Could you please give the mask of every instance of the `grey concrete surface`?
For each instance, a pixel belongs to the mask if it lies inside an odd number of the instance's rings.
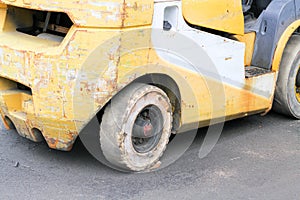
[[[0,199],[154,199],[238,199],[300,199],[300,121],[292,120],[274,113],[270,113],[266,117],[254,116],[227,122],[219,142],[208,156],[203,159],[198,159],[198,152],[202,141],[201,136],[206,130],[200,129],[197,137],[193,144],[183,156],[169,167],[157,172],[145,174],[125,174],[111,169],[101,164],[88,153],[80,141],[75,144],[74,149],[70,152],[62,152],[49,149],[45,143],[36,144],[21,137],[14,131],[6,131],[1,123],[0,132]]]

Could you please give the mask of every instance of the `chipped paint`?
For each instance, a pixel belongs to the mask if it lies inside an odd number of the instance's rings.
[[[57,0],[51,1],[45,0],[31,1],[30,4],[26,3],[25,4],[21,1],[0,0],[0,2],[10,5],[29,8],[37,10],[53,11],[58,12],[64,12],[67,10],[68,15],[77,26],[114,28],[118,27],[131,26],[139,26],[147,24],[150,25],[152,20],[153,6],[153,0],[145,0],[141,1],[131,0],[122,0],[102,1],[104,0],[97,1],[93,0],[79,1],[73,1]],[[0,14],[1,17],[1,11]]]
[[[204,1],[186,0],[182,1],[183,14],[185,18],[189,23],[200,26],[222,31],[243,35],[244,33],[244,18],[242,10],[242,5],[240,0],[224,1],[214,0]]]
[[[27,1],[25,6],[21,0],[13,2],[5,0],[0,1],[15,6],[61,12],[67,11],[74,24],[62,42],[57,42],[27,35],[12,31],[0,31],[0,105],[2,118],[8,116],[15,125],[19,134],[32,140],[38,141],[32,130],[39,129],[51,149],[70,150],[79,133],[82,129],[108,101],[124,87],[137,78],[147,74],[168,74],[178,85],[181,95],[182,106],[180,112],[181,130],[188,130],[190,124],[201,121],[201,126],[207,125],[212,116],[212,105],[210,93],[204,78],[176,63],[167,61],[161,58],[151,43],[153,12],[154,8],[153,1],[147,0],[143,1],[125,0],[101,1],[90,0],[80,1],[70,1],[56,0],[51,2],[47,0]],[[226,94],[226,105],[225,112],[229,119],[244,116],[248,113],[264,111],[270,104],[270,98],[255,94],[248,88],[238,88],[227,83],[223,86]],[[193,34],[200,34],[204,37],[210,37],[205,44],[203,49],[209,51],[208,45],[219,47],[226,46],[229,53],[233,48],[240,47],[234,51],[243,50],[244,46],[240,43],[208,34],[193,30]],[[217,64],[224,68],[224,62],[229,63],[235,60],[243,60],[241,54],[221,55]],[[260,79],[252,82],[243,80],[250,88],[260,83]],[[31,91],[25,91],[18,88],[16,82],[31,88]],[[191,98],[191,92],[186,90],[187,86],[191,87],[195,94],[195,99]],[[14,28],[13,23],[9,17],[5,23]],[[223,109],[215,115],[220,118],[225,114]],[[218,88],[224,84],[212,82]],[[244,66],[240,65],[237,69],[242,70]],[[217,38],[218,43],[212,41]],[[0,23],[0,27],[5,25]]]

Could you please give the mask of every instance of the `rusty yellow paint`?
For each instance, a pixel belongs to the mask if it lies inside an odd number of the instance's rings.
[[[136,51],[128,51],[133,43],[137,43],[133,46],[144,46],[138,43],[145,43],[145,41],[150,41],[151,30],[145,31],[140,36],[133,32],[136,35],[128,35],[120,40],[124,41],[122,44],[120,65],[118,68],[118,88],[128,85],[129,83],[137,78],[146,74],[159,73],[166,74],[172,78],[177,84],[181,93],[182,102],[181,119],[182,131],[189,129],[191,124],[194,124],[199,122],[207,122],[205,123],[201,123],[201,126],[207,126],[211,118],[221,118],[225,116],[231,119],[249,114],[255,112],[260,112],[268,108],[271,103],[271,99],[263,97],[254,93],[249,89],[253,84],[250,79],[246,82],[245,89],[239,89],[227,84],[224,84],[200,75],[198,73],[190,71],[179,66],[161,60],[154,49],[149,48]],[[222,102],[223,97],[217,96],[210,96],[211,88],[222,90],[218,93],[221,94],[224,89],[225,99],[225,105],[221,105],[217,111],[212,111],[214,102]],[[143,45],[148,47],[148,44]],[[148,60],[143,59],[148,57]]]
[[[15,95],[19,98],[8,98],[5,94],[16,90],[14,83],[4,78],[0,79],[0,100],[2,116],[8,116],[14,123],[19,133],[25,137],[35,140],[35,136],[32,132],[33,127],[39,129],[48,143],[49,147],[69,151],[78,134],[87,122],[120,90],[137,78],[145,74],[158,73],[166,74],[174,79],[178,85],[181,92],[181,102],[182,106],[181,113],[181,130],[189,129],[190,125],[199,121],[208,122],[213,117],[221,117],[225,115],[232,118],[256,111],[260,111],[267,107],[269,100],[253,94],[246,90],[242,90],[201,77],[196,73],[164,61],[160,59],[151,47],[151,27],[141,29],[135,28],[123,30],[78,28],[73,27],[66,38],[61,44],[44,42],[39,43],[39,38],[20,36],[20,42],[16,44],[12,40],[13,36],[6,33],[0,33],[0,37],[9,39],[2,42],[12,48],[3,48],[2,58],[4,62],[0,70],[1,76],[7,77],[11,80],[19,82],[32,88],[32,99],[19,90]],[[216,88],[224,89],[226,96],[226,106],[216,113],[212,113],[212,102],[208,86],[208,82]],[[140,47],[135,50],[131,47]],[[11,65],[10,62],[19,64]],[[25,44],[22,51],[22,43]],[[202,122],[202,126],[208,124]],[[10,57],[5,55],[15,55]]]
[[[264,98],[251,92],[247,88],[241,89],[209,79],[198,74],[160,59],[156,51],[151,44],[151,25],[153,9],[153,1],[110,1],[106,3],[102,1],[79,1],[54,1],[50,4],[48,0],[30,1],[15,1],[1,0],[10,5],[36,9],[40,9],[53,11],[63,11],[68,7],[67,12],[75,23],[61,43],[27,35],[15,31],[16,25],[11,16],[7,16],[5,22],[0,22],[4,29],[0,31],[1,60],[0,77],[0,105],[2,118],[9,117],[15,125],[19,134],[34,141],[39,140],[33,129],[40,130],[49,147],[62,150],[70,150],[80,131],[111,98],[123,88],[139,77],[149,74],[165,74],[171,77],[178,85],[181,95],[181,131],[188,130],[191,124],[202,122],[200,126],[206,126],[211,118],[220,118],[226,116],[230,119],[256,112],[260,112],[269,107],[270,99]],[[228,27],[222,27],[213,20],[213,27],[237,34],[243,34],[243,24],[240,20],[241,5],[234,1],[234,5],[221,4],[216,5],[216,0],[205,6],[221,6],[225,9],[229,9],[229,14],[224,17],[223,25],[227,23]],[[213,113],[213,98],[215,102],[221,101],[221,97],[211,97],[208,85],[221,90],[226,94],[224,106]],[[21,90],[17,87],[16,82],[20,83],[31,88],[31,92]],[[100,20],[95,13],[87,12],[87,10],[94,10],[106,17]],[[211,17],[220,16],[216,10]],[[192,17],[199,16],[193,11]],[[82,10],[82,2],[87,6]],[[56,5],[65,5],[60,8]],[[198,7],[203,4],[199,3]]]
[[[76,26],[95,27],[118,28],[122,27],[135,26],[139,26],[147,24],[151,24],[152,20],[153,6],[153,0],[145,0],[141,1],[131,0],[113,0],[107,1],[101,0],[97,1],[93,0],[75,1],[55,0],[51,1],[47,0],[40,0],[36,1],[30,0],[25,1],[23,0],[0,0],[0,2],[10,5],[18,7],[28,8],[37,10],[41,10],[57,12],[66,12],[74,23]]]
[[[251,66],[252,59],[254,50],[255,41],[256,37],[256,33],[255,32],[251,32],[243,35],[236,35],[235,37],[241,42],[245,43],[246,48],[245,49],[245,62],[244,60],[245,66]]]
[[[3,26],[6,19],[6,13],[7,15],[6,9],[7,11],[7,5],[3,4],[0,3],[0,30],[3,30]]]
[[[266,74],[263,76],[270,76],[270,79],[264,84],[267,84],[270,89],[270,93],[269,98],[265,98],[264,105],[265,109],[266,108],[262,114],[263,115],[267,114],[272,108],[275,91],[277,79],[278,73],[279,72],[273,71]],[[248,78],[246,80],[246,84],[247,90],[251,91],[253,89],[258,88],[262,85],[256,84],[261,78],[260,76],[254,76],[256,77]]]
[[[272,70],[275,71],[279,71],[281,61],[283,53],[287,43],[292,35],[300,26],[300,20],[296,20],[291,24],[289,25],[282,35],[277,45],[277,47],[275,51],[274,57],[272,65]]]
[[[240,0],[226,1],[213,0],[205,1],[186,0],[182,0],[183,15],[186,20],[190,23],[196,25],[226,32],[243,35],[244,33],[244,20],[241,1]]]
[[[7,109],[13,112],[18,112],[24,110],[25,110],[25,106],[26,102],[31,101],[32,99],[31,95],[24,93],[19,93],[18,91],[12,90],[10,90],[5,93],[2,94],[2,97],[4,101],[6,104]]]
[[[227,120],[249,115],[250,113],[261,112],[268,108],[271,103],[270,99],[262,97],[253,93],[247,88],[241,90],[232,86],[211,80],[205,77],[198,76],[199,74],[190,72],[172,64],[163,62],[158,59],[152,60],[152,65],[137,66],[129,72],[121,66],[119,69],[119,73],[123,78],[119,84],[124,85],[128,84],[133,77],[138,77],[148,73],[155,73],[160,72],[164,74],[167,74],[173,78],[178,85],[181,93],[182,102],[181,117],[181,127],[180,132],[183,132],[191,128],[195,128],[195,124],[199,122],[201,127],[209,125],[211,118],[221,118],[225,116]],[[211,96],[208,84],[213,88],[217,88],[224,89],[225,99],[225,105],[222,104],[223,100],[220,96]],[[219,102],[223,108],[213,112],[213,102]],[[152,52],[153,56],[156,52]],[[247,84],[251,86],[251,82]],[[220,94],[222,94],[221,90]]]

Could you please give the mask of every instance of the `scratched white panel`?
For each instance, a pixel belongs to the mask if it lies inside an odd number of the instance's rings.
[[[163,50],[157,51],[158,55],[163,59],[193,71],[197,72],[199,71],[197,67],[201,67],[200,71],[206,70],[213,73],[217,72],[221,77],[223,81],[240,88],[244,85],[245,81],[244,60],[245,45],[243,43],[195,29],[188,26],[182,16],[181,5],[181,1],[169,2],[159,1],[159,3],[155,3],[153,21],[153,26],[152,42],[154,47],[162,48],[162,43],[170,43],[165,45],[170,50]],[[165,12],[165,7],[175,6],[174,12],[167,13],[167,19],[173,23],[171,31],[161,31],[160,33],[156,30],[163,28],[163,24]],[[208,56],[215,66],[216,70],[211,70],[209,64],[206,68],[206,62],[201,63],[201,58],[205,60],[205,56]],[[170,19],[170,15],[174,17],[175,10],[178,9],[177,16],[175,19]],[[190,60],[200,61],[199,63],[194,63],[191,65],[187,60]],[[190,54],[187,59],[185,58],[181,59],[178,57],[187,57],[186,54]],[[172,52],[173,50],[178,51],[176,56],[176,52]],[[158,35],[160,34],[164,37]],[[165,39],[170,38],[172,39]]]

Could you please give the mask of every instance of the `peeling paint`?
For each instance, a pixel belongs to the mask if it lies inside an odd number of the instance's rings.
[[[151,24],[152,18],[153,8],[154,0],[144,0],[139,2],[135,0],[125,0],[127,1],[119,0],[107,1],[101,0],[97,1],[93,0],[83,1],[68,1],[60,0],[52,1],[44,0],[32,1],[25,4],[21,1],[1,0],[0,2],[10,5],[29,8],[39,10],[62,12],[65,12],[67,9],[68,14],[74,23],[79,26],[92,27],[114,27],[135,26],[139,26],[147,24]],[[124,7],[126,7],[126,13],[123,11]],[[127,22],[124,23],[125,17]]]
[[[151,42],[151,26],[153,15],[153,1],[115,0],[110,2],[106,1],[88,1],[36,0],[25,6],[29,8],[49,11],[66,12],[75,24],[69,31],[61,43],[49,41],[19,33],[0,31],[0,100],[1,116],[8,116],[14,123],[20,135],[36,141],[31,129],[35,128],[41,131],[50,148],[65,150],[70,150],[78,134],[84,126],[115,94],[138,77],[151,73],[155,74],[164,73],[171,77],[177,83],[181,93],[182,100],[181,123],[187,125],[197,121],[210,121],[212,110],[211,97],[204,79],[200,76],[175,63],[162,60],[153,46]],[[269,106],[270,100],[242,89],[231,86],[227,84],[224,89],[226,94],[226,114],[231,117],[237,115],[243,115],[251,111],[260,111]],[[11,5],[24,7],[22,0],[14,2],[6,0],[1,1]],[[187,89],[187,85],[194,89],[195,93],[196,102]],[[236,58],[228,56],[219,58],[224,63]],[[17,83],[31,88],[26,91],[22,90],[17,87]],[[212,34],[206,34],[213,41]],[[229,43],[227,39],[219,43]],[[200,114],[199,118],[195,117],[195,113]],[[214,83],[219,87],[223,83]],[[211,42],[210,45],[221,46]],[[257,84],[265,80],[257,80]],[[141,47],[141,49],[132,49],[136,47]],[[249,82],[249,86],[256,84]],[[194,33],[200,34],[199,30]]]

